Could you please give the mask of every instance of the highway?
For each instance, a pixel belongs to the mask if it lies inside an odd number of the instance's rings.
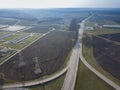
[[[64,82],[62,89],[63,90],[74,90],[74,87],[76,79],[76,76],[77,72],[76,74],[79,62],[79,43],[78,45],[77,43],[73,49],[72,53],[69,64],[68,65],[69,68],[68,69]]]
[[[79,23],[80,27],[79,29],[78,36],[76,44],[73,49],[72,54],[70,58],[70,60],[68,66],[69,67],[67,73],[62,87],[61,90],[74,90],[74,88],[76,80],[77,73],[79,62],[79,57],[80,49],[80,45],[81,41],[84,28],[84,25],[85,21],[91,17],[92,17],[92,15],[90,16],[82,21],[83,22]]]

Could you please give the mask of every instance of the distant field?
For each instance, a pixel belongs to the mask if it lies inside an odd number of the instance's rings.
[[[45,33],[50,30],[49,26],[42,26],[36,25],[38,26],[34,26],[30,29],[24,31],[26,32],[31,33]]]
[[[111,14],[113,13],[109,14],[100,14],[98,13],[94,15],[90,20],[92,22],[102,24],[108,24],[112,25],[115,24],[113,25],[120,24],[120,19],[119,21],[120,16],[117,14]]]
[[[76,81],[77,79],[76,83],[75,90],[114,90],[114,89],[102,80],[98,77],[92,72],[81,62],[80,61],[78,70],[77,75],[77,77]]]
[[[108,34],[98,35],[100,36],[110,40],[116,41],[120,42],[120,33],[115,33],[117,34]]]
[[[38,19],[37,24],[36,22],[34,26],[33,24],[33,28],[27,30],[24,32],[29,32],[40,33],[44,33],[52,29],[53,28],[56,30],[66,30],[75,31],[79,28],[77,24],[78,23],[85,18],[89,16],[89,13],[87,12],[68,12],[70,13],[63,12],[59,13],[61,12],[56,12],[55,15],[53,13],[49,12],[46,13],[50,13],[50,16],[46,16],[42,18]]]
[[[18,21],[16,19],[10,18],[4,18],[0,17],[0,24],[3,25],[13,25]]]
[[[71,49],[74,45],[76,40],[76,33],[74,32],[66,32],[54,31],[52,32],[46,36],[40,39],[33,44],[22,51],[23,59],[25,62],[25,66],[21,67],[18,66],[19,62],[19,56],[18,54],[14,56],[8,61],[2,65],[0,67],[0,72],[4,74],[4,78],[9,79],[11,79],[21,81],[22,76],[24,75],[24,80],[30,80],[38,78],[44,75],[48,75],[53,73],[59,69],[63,63],[66,57]],[[35,57],[38,57],[39,59],[39,64],[42,71],[42,73],[36,75],[34,72],[35,66],[35,62],[33,58]],[[11,74],[9,73],[8,72],[8,71],[12,73]]]

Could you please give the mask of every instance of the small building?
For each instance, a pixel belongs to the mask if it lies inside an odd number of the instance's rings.
[[[94,28],[92,27],[87,27],[89,26],[85,27],[85,30],[94,30]]]
[[[4,47],[4,48],[0,50],[0,53],[6,53],[10,51],[10,49],[6,47]]]
[[[94,26],[100,28],[102,28],[102,24],[99,24],[95,23]]]

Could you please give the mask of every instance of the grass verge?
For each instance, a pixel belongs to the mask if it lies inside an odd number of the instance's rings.
[[[75,90],[114,90],[114,89],[102,80],[98,77],[86,67],[85,66],[81,61],[79,64],[77,75],[77,79],[76,83]]]

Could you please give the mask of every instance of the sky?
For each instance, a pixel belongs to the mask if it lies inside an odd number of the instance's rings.
[[[120,8],[120,0],[0,0],[0,8],[71,8],[75,7],[76,8]]]

